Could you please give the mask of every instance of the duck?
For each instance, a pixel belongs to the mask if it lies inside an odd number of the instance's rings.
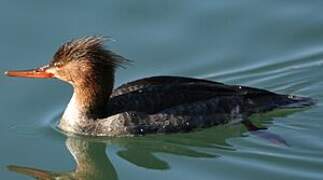
[[[302,108],[311,106],[315,103],[313,98],[275,93],[267,90],[239,85],[226,84],[204,79],[176,76],[152,76],[126,83],[114,89],[115,74],[116,68],[125,67],[130,61],[105,47],[106,38],[101,36],[87,36],[68,41],[59,47],[49,64],[41,67],[29,70],[16,70],[4,72],[7,76],[29,78],[55,78],[68,83],[73,87],[73,95],[56,127],[64,132],[88,136],[136,136],[140,135],[162,133],[188,132],[197,129],[206,128],[214,126],[240,122],[245,123],[252,114],[265,112],[280,108]]]

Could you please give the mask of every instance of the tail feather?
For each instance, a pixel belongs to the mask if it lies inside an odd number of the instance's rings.
[[[315,105],[316,103],[317,102],[313,99],[308,97],[295,96],[289,95],[290,96],[285,96],[286,99],[287,97],[287,102],[282,105],[281,104],[281,108],[303,108]]]

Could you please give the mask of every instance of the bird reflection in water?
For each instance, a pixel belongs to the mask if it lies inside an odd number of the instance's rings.
[[[67,137],[66,142],[66,147],[74,158],[76,165],[75,169],[70,171],[60,172],[44,170],[38,168],[26,167],[14,165],[7,166],[8,170],[39,179],[76,179],[85,180],[89,179],[98,180],[104,179],[107,180],[118,180],[117,172],[106,152],[107,148],[112,144],[117,145],[122,148],[117,153],[118,156],[137,166],[149,169],[162,170],[170,169],[169,164],[158,157],[157,153],[171,154],[181,156],[200,158],[215,158],[220,157],[218,150],[234,151],[236,150],[226,141],[231,138],[244,136],[246,132],[250,135],[254,135],[271,144],[282,146],[288,146],[287,142],[280,136],[269,132],[263,127],[263,123],[271,123],[273,115],[283,117],[295,111],[287,111],[275,112],[267,114],[253,117],[253,120],[246,123],[209,128],[201,131],[197,131],[190,133],[185,133],[171,134],[166,136],[162,135],[154,135],[132,138],[114,138],[110,139],[98,138],[91,138],[72,136]],[[212,148],[212,153],[202,151],[207,148]]]
[[[103,142],[99,140],[95,140],[82,137],[68,137],[66,140],[66,146],[69,151],[75,160],[76,166],[74,170],[61,172],[50,171],[37,168],[27,167],[12,165],[7,166],[8,170],[35,178],[36,179],[70,179],[85,180],[89,179],[100,180],[114,180],[118,179],[116,170],[107,155],[106,149],[110,143],[115,143],[113,139],[111,142]],[[212,158],[216,156],[205,153],[198,152],[179,146],[172,144],[172,143],[160,145],[159,146],[148,139],[139,137],[138,140],[133,141],[130,139],[126,138],[117,142],[122,148],[126,149],[118,152],[117,154],[124,159],[138,166],[151,169],[165,170],[170,168],[167,162],[160,160],[152,153],[161,152],[199,158]],[[145,146],[145,150],[139,149]]]
[[[8,169],[17,173],[27,175],[35,178],[36,179],[83,179],[117,179],[117,175],[115,169],[106,155],[105,151],[107,146],[103,143],[97,142],[92,142],[78,138],[69,137],[66,141],[66,146],[67,148],[74,158],[76,165],[75,169],[71,171],[61,172],[50,171],[34,168],[18,166],[12,165],[8,166]]]

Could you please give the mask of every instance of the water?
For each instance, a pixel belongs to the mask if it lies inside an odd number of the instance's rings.
[[[62,42],[79,36],[95,34],[109,35],[117,41],[107,44],[111,49],[134,61],[133,65],[117,73],[117,84],[147,76],[165,74],[197,77],[229,83],[253,86],[279,92],[313,97],[318,100],[318,104],[311,108],[294,112],[277,111],[267,114],[254,116],[253,121],[256,125],[269,128],[265,132],[273,139],[265,138],[260,134],[249,132],[240,124],[211,128],[187,134],[159,135],[135,138],[91,139],[72,137],[68,138],[53,128],[71,95],[71,87],[56,80],[42,80],[14,79],[0,76],[0,111],[1,115],[0,128],[1,145],[0,152],[0,179],[31,179],[21,173],[71,177],[74,171],[76,177],[95,174],[97,179],[193,179],[323,179],[323,128],[322,124],[323,108],[322,104],[323,92],[323,24],[322,1],[314,0],[259,1],[255,0],[242,1],[195,1],[191,0],[163,1],[88,1],[18,1],[0,1],[0,60],[0,70],[29,68],[47,63],[56,49]],[[75,170],[76,165],[71,152],[78,159],[80,166]],[[47,170],[43,171],[16,167],[18,166]],[[16,174],[7,169],[8,164],[10,169],[21,172]]]

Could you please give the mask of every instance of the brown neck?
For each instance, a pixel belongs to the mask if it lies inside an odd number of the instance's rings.
[[[74,87],[74,97],[80,112],[85,115],[89,118],[93,118],[94,119],[104,117],[106,114],[106,107],[113,89],[114,79],[114,72],[112,71],[110,72],[104,72],[104,74],[93,75],[88,78],[86,78],[82,81],[78,82]]]

